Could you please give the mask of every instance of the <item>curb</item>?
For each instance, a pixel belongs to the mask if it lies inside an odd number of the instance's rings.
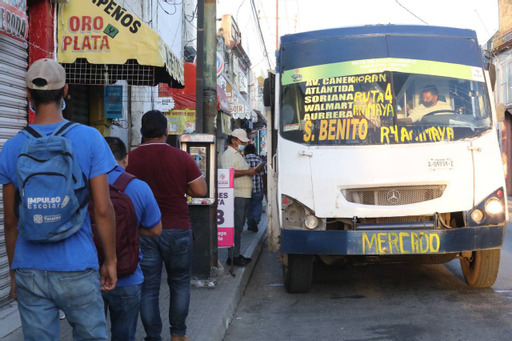
[[[189,316],[187,320],[188,328],[188,335],[192,341],[222,341],[231,322],[261,253],[266,235],[266,227],[260,230],[256,235],[250,236],[251,232],[244,231],[242,237],[242,245],[245,241],[248,245],[242,250],[245,255],[249,255],[253,260],[247,267],[233,267],[234,278],[231,274],[228,267],[224,267],[224,274],[218,278],[217,286],[213,289],[203,288],[192,288],[191,293],[191,306],[189,310]],[[225,257],[219,257],[219,262],[225,259]],[[227,254],[225,250],[219,253]]]

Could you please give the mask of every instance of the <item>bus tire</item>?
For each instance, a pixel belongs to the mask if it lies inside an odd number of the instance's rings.
[[[291,254],[287,254],[287,265],[283,264],[284,283],[288,293],[305,293],[309,291],[311,287],[313,274],[313,255]]]
[[[490,250],[485,250],[473,251],[471,258],[464,257],[460,259],[462,271],[467,284],[473,287],[485,288],[490,287],[495,283],[497,277],[499,266],[501,249],[492,249]]]

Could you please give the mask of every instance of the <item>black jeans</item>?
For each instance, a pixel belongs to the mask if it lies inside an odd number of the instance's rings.
[[[247,215],[250,205],[250,198],[235,197],[234,208],[234,247],[228,248],[228,257],[238,257],[240,254],[241,239],[241,235],[246,219]]]

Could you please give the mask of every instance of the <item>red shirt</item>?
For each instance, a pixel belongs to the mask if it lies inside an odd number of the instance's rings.
[[[126,171],[134,175],[138,178],[146,182],[151,188],[156,199],[162,215],[162,225],[163,229],[187,229],[191,227],[186,196],[187,185],[201,177],[202,173],[198,167],[194,159],[186,152],[171,146],[165,143],[148,143],[140,146],[129,153],[128,165]]]

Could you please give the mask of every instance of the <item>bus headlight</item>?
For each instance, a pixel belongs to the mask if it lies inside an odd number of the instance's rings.
[[[484,216],[483,212],[480,210],[479,209],[475,209],[475,210],[471,212],[471,218],[474,222],[479,223],[483,220]]]
[[[492,198],[488,200],[485,205],[485,210],[487,214],[494,215],[499,214],[503,212],[503,206],[501,202],[496,198]]]
[[[306,230],[326,230],[326,219],[317,217],[313,211],[295,199],[282,194],[281,201],[282,227],[286,229]]]
[[[315,229],[318,225],[318,218],[312,215],[307,215],[304,221],[306,228],[311,229]]]
[[[467,212],[467,222],[468,226],[489,225],[494,225],[501,224],[505,223],[506,216],[505,207],[505,198],[503,188],[499,188],[488,196],[477,205],[471,210]]]

